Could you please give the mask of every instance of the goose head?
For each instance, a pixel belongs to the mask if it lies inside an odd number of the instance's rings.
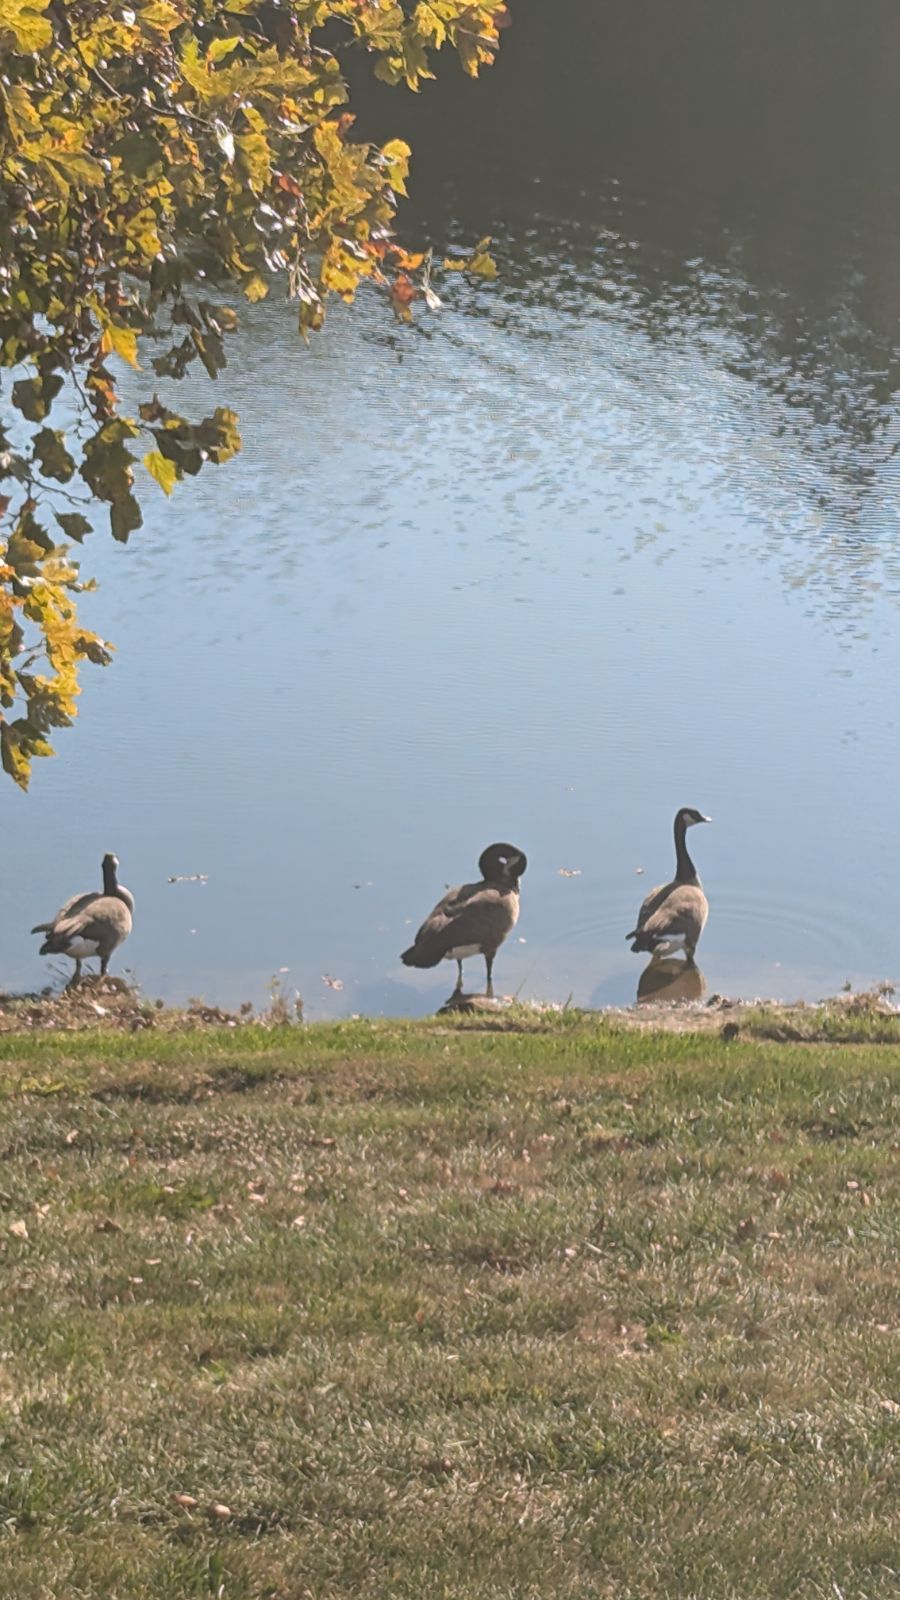
[[[495,843],[485,849],[479,859],[479,869],[484,880],[488,882],[499,882],[517,890],[519,880],[526,870],[527,860],[525,853],[515,846],[504,843]]]
[[[682,807],[676,815],[676,826],[687,828],[702,823],[712,823],[712,818],[691,807]]]

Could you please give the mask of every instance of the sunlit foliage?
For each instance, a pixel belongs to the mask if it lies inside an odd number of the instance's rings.
[[[0,429],[0,750],[4,770],[25,788],[33,758],[52,753],[47,734],[74,718],[80,663],[109,661],[109,646],[78,623],[77,596],[85,587],[70,549],[92,531],[100,505],[120,542],[141,526],[141,490],[151,477],[166,492],[208,462],[224,463],[241,447],[236,415],[224,404],[197,422],[167,407],[154,394],[151,374],[177,380],[198,360],[213,378],[222,371],[238,315],[223,299],[258,301],[282,278],[304,337],[321,326],[330,295],[351,301],[363,280],[380,287],[395,316],[408,321],[415,301],[439,305],[433,282],[439,267],[428,254],[408,254],[391,237],[397,195],[404,195],[410,150],[400,139],[378,148],[354,138],[344,63],[348,49],[369,53],[377,78],[415,90],[432,75],[433,53],[449,45],[471,76],[493,60],[507,8],[474,0],[125,0],[0,0],[0,366],[7,370],[5,426]],[[140,370],[147,389],[133,416],[122,413],[118,383],[122,364]],[[466,261],[442,264],[491,275],[493,266],[483,240]]]

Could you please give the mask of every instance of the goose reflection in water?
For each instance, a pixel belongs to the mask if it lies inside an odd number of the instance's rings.
[[[637,990],[637,1004],[662,1003],[685,1003],[702,999],[706,991],[706,981],[702,972],[693,962],[681,957],[664,956],[652,958],[641,974]]]

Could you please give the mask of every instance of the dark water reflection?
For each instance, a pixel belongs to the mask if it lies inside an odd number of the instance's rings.
[[[103,581],[90,620],[121,647],[115,668],[90,683],[81,718],[27,801],[3,791],[7,835],[19,844],[5,876],[0,982],[32,985],[42,973],[23,930],[94,873],[104,848],[116,848],[139,908],[129,954],[148,991],[259,999],[273,973],[315,1013],[424,1011],[445,999],[454,973],[407,973],[397,955],[445,883],[465,879],[489,838],[520,838],[530,860],[519,927],[497,961],[497,991],[600,1004],[633,1002],[641,969],[623,941],[645,886],[670,870],[669,818],[685,802],[716,815],[699,862],[712,909],[701,952],[711,990],[809,997],[900,970],[890,867],[898,770],[895,697],[900,665],[898,496],[900,17],[892,3],[653,0],[519,0],[500,64],[479,87],[450,78],[419,98],[373,95],[365,113],[373,132],[409,132],[418,152],[408,231],[441,247],[493,228],[502,274],[497,286],[459,290],[442,314],[399,330],[373,301],[336,315],[309,353],[294,344],[291,312],[273,301],[251,312],[219,393],[242,412],[245,455],[153,509],[128,551],[94,540],[85,559]],[[168,875],[199,872],[209,883],[168,885]]]
[[[637,1005],[694,1003],[701,1000],[707,992],[706,979],[698,966],[680,957],[657,957],[649,962],[641,974],[638,984],[636,999]]]

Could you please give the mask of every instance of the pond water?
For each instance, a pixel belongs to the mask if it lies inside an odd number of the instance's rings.
[[[494,231],[499,283],[448,290],[445,310],[399,329],[374,296],[336,312],[308,351],[295,341],[293,312],[276,297],[247,313],[224,380],[191,384],[190,406],[232,403],[242,414],[244,455],[164,499],[151,488],[145,527],[124,550],[98,535],[85,546],[84,567],[101,581],[87,620],[119,647],[113,668],[88,674],[78,726],[58,739],[59,760],[38,766],[30,795],[1,791],[7,840],[0,980],[9,989],[39,985],[49,973],[27,928],[97,878],[103,850],[115,849],[138,903],[134,933],[117,966],[166,999],[263,1000],[273,977],[313,1015],[425,1013],[450,991],[455,969],[410,973],[397,957],[445,885],[472,877],[482,847],[508,838],[528,851],[520,924],[496,961],[497,992],[595,1005],[632,1003],[644,963],[623,940],[647,887],[672,875],[671,817],[682,803],[712,814],[714,825],[690,835],[712,909],[699,954],[707,993],[809,998],[900,974],[900,932],[894,912],[900,621],[899,20],[893,4],[747,4],[520,2],[498,67],[478,85],[444,82],[418,100],[376,96],[367,113],[378,132],[409,129],[420,159],[404,228],[442,248]]]

